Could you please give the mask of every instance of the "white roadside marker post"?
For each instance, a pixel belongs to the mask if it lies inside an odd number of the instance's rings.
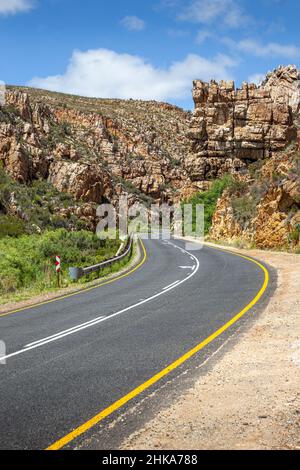
[[[55,264],[56,266],[57,282],[57,287],[60,288],[60,283],[61,267],[61,258],[60,256],[56,256],[56,260]]]

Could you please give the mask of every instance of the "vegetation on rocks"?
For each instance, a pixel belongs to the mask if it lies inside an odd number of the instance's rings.
[[[218,202],[210,233],[211,237],[216,240],[229,240],[244,239],[248,244],[263,248],[279,248],[299,252],[300,238],[299,234],[300,220],[300,176],[298,172],[298,150],[291,150],[252,165],[249,173],[228,188]]]
[[[216,209],[218,200],[222,195],[225,189],[229,187],[233,181],[232,177],[230,175],[226,175],[221,179],[215,180],[207,191],[197,193],[184,203],[192,204],[193,208],[197,205],[204,205],[204,232],[206,236],[209,232],[212,224],[212,219]],[[195,224],[195,212],[194,214],[193,226]]]
[[[85,228],[93,231],[97,222],[96,207],[103,202],[109,202],[116,206],[121,195],[128,195],[129,203],[142,202],[148,207],[154,202],[173,204],[182,201],[205,205],[205,233],[216,239],[241,239],[261,247],[282,248],[297,247],[297,226],[300,220],[300,186],[299,127],[300,73],[294,65],[275,69],[259,87],[244,83],[241,89],[237,89],[233,82],[207,83],[195,80],[193,90],[196,111],[192,114],[171,105],[152,101],[95,99],[19,87],[8,87],[5,106],[0,107],[0,157],[4,170],[0,172],[0,237],[43,232],[50,229],[65,228],[73,231]]]
[[[60,212],[81,203],[75,202],[71,195],[57,190],[48,182],[41,179],[35,180],[29,185],[24,185],[19,183],[12,178],[0,166],[0,238],[6,236],[18,236],[22,234],[27,234],[40,232],[47,229],[66,228],[75,230],[85,228],[85,223],[72,213],[67,219]]]

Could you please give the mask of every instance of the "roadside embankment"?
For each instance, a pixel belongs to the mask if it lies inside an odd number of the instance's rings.
[[[122,449],[300,449],[300,288],[300,255],[256,250],[237,250],[242,253],[261,260],[276,268],[278,275],[278,287],[265,310],[250,327],[243,331],[238,341],[234,341],[220,360],[215,363],[206,375],[199,376],[194,386],[182,395],[176,402],[164,409],[153,419],[122,443]]]
[[[90,275],[90,281],[87,276],[75,284],[76,283],[72,283],[67,273],[67,269],[65,268],[64,276],[62,283],[62,288],[56,288],[50,284],[43,286],[43,290],[39,291],[39,288],[34,285],[16,292],[12,292],[11,295],[0,295],[0,316],[8,312],[18,309],[26,308],[40,303],[47,302],[60,297],[78,292],[84,289],[88,289],[99,286],[107,281],[112,280],[124,275],[129,271],[136,268],[140,262],[142,255],[139,243],[134,243],[132,253],[125,258],[106,268],[102,269],[100,278],[98,275]],[[119,244],[116,243],[116,247],[110,251],[106,258],[114,256],[117,248],[119,248]],[[91,265],[96,261],[103,261],[96,257],[88,259]],[[105,253],[106,250],[101,251]]]

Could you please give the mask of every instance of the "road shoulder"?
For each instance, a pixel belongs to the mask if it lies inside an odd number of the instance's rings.
[[[123,442],[121,449],[300,449],[299,417],[300,413],[299,375],[300,369],[300,294],[299,290],[300,278],[300,256],[291,254],[268,252],[257,250],[237,250],[229,249],[258,259],[274,267],[278,274],[278,287],[269,303],[263,312],[252,325],[242,333],[239,339],[211,369],[206,375],[201,376],[191,388],[170,405],[162,410],[150,421]]]

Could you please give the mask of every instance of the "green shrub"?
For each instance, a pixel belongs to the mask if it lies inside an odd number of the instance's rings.
[[[182,163],[180,159],[172,158],[170,158],[170,162],[173,167],[180,167]]]
[[[231,191],[231,203],[233,210],[233,214],[237,222],[243,225],[250,221],[251,218],[255,217],[257,211],[257,207],[260,202],[268,191],[270,183],[267,181],[260,181],[257,183],[255,183],[250,186],[245,182],[241,187],[238,185],[236,191]]]
[[[13,122],[15,123],[18,118],[20,117],[20,113],[18,109],[15,107],[11,105],[0,106],[0,122],[10,123]]]
[[[212,184],[211,188],[205,192],[201,192],[197,194],[190,199],[184,202],[194,205],[192,206],[196,208],[196,205],[204,205],[204,230],[205,234],[208,234],[212,224],[212,219],[216,209],[218,199],[221,197],[225,189],[229,187],[232,183],[233,178],[229,175],[225,175],[222,179],[215,180]],[[195,213],[193,219],[193,227],[195,230]]]
[[[72,266],[82,267],[98,263],[115,255],[119,245],[119,240],[114,240],[100,241],[95,234],[86,231],[74,232],[70,232],[64,229],[60,229],[55,231],[48,231],[40,235],[24,235],[17,238],[13,238],[7,237],[0,239],[0,270],[1,274],[0,285],[0,293],[4,295],[23,289],[36,287],[40,291],[51,288],[56,287],[55,258],[57,255],[61,256],[62,264],[62,279],[64,284],[69,283],[68,268]]]
[[[0,215],[0,238],[7,237],[7,236],[12,237],[17,237],[25,233],[25,223],[19,219],[16,218],[12,216],[6,215]]]
[[[19,274],[20,274],[17,268],[11,267],[2,262],[0,262],[1,275],[0,280],[0,292],[11,293],[16,291],[21,285],[20,277]]]
[[[15,181],[5,173],[4,169],[0,167],[0,208],[5,212],[9,211],[10,202],[12,194],[16,203],[23,215],[22,217],[26,222],[22,222],[22,233],[34,233],[37,231],[32,227],[39,227],[42,231],[47,229],[58,228],[77,227],[77,223],[81,227],[85,228],[84,224],[79,224],[79,220],[75,215],[71,215],[69,219],[57,216],[57,208],[66,208],[81,204],[80,200],[75,202],[72,196],[64,192],[60,192],[52,185],[44,180],[35,180],[29,185],[23,185]],[[0,226],[7,223],[0,214]],[[16,235],[20,235],[20,230],[16,230]],[[4,232],[3,236],[13,234]],[[17,219],[15,219],[15,224],[17,224]],[[0,228],[0,238],[1,236],[1,226]]]
[[[242,194],[246,191],[248,187],[248,183],[244,181],[238,180],[234,178],[231,178],[227,186],[230,195],[231,194],[238,193]]]
[[[45,140],[45,145],[50,147],[51,149],[55,148],[57,144],[62,143],[66,143],[67,139],[72,135],[72,128],[70,124],[68,122],[62,121],[63,122],[55,123],[51,122],[50,125],[50,132],[47,137],[47,140]]]
[[[250,195],[247,195],[239,197],[232,197],[231,201],[233,212],[235,218],[239,223],[244,224],[248,221],[255,215],[257,206],[257,200]]]
[[[296,245],[300,242],[300,224],[296,224],[296,225],[292,231],[290,232],[289,237],[289,241]]]
[[[293,169],[293,173],[294,173],[298,176],[300,176],[300,157],[299,153],[298,153],[295,158],[295,165]]]
[[[255,179],[259,179],[261,176],[261,169],[263,166],[265,162],[265,160],[259,160],[250,164],[249,163],[248,170],[251,177],[251,178]]]

